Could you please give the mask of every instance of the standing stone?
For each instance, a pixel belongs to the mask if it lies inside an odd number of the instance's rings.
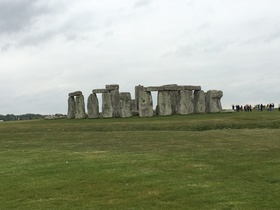
[[[142,117],[152,117],[153,115],[153,105],[152,96],[150,91],[144,91],[143,88],[140,87],[138,90],[138,98],[137,98],[139,109],[139,116]]]
[[[88,114],[88,118],[98,118],[99,116],[99,104],[98,99],[95,93],[91,94],[90,94],[88,98],[87,106]]]
[[[67,118],[70,119],[74,119],[75,117],[76,107],[75,100],[74,96],[69,96],[68,99],[68,109]]]
[[[75,103],[76,101],[76,109],[75,118],[78,119],[85,119],[87,116],[85,112],[85,108],[84,97],[83,95],[78,95],[80,96],[76,96]]]
[[[114,90],[110,91],[111,100],[113,108],[113,117],[120,117],[120,97],[119,90]]]
[[[141,90],[142,92],[144,87],[140,85],[136,86],[135,87],[135,106],[136,104],[135,110],[137,110],[138,112],[139,108],[139,93]]]
[[[170,91],[159,91],[158,93],[158,97],[157,108],[156,112],[159,116],[172,115],[171,97]]]
[[[189,114],[194,113],[194,107],[192,91],[190,90],[181,90],[179,91],[178,106],[178,114]]]
[[[194,112],[197,113],[205,113],[206,111],[206,100],[204,91],[200,90],[201,91],[194,91]]]
[[[171,102],[172,115],[178,114],[179,110],[178,112],[179,106],[179,97],[180,99],[179,91],[170,91],[169,94],[170,94]]]
[[[129,92],[122,92],[124,93],[120,93],[120,117],[124,117],[123,118],[127,117],[131,117],[132,115],[131,98],[131,96]]]
[[[206,94],[206,111],[210,113],[217,112],[221,112],[222,110],[221,99],[223,95],[223,92],[219,90],[208,90]]]
[[[110,85],[106,85],[106,90],[110,93],[112,108],[113,106],[113,112],[112,117],[120,117],[120,100],[119,89],[119,85],[117,84],[112,84]]]
[[[109,118],[113,117],[113,109],[111,97],[111,95],[108,91],[108,93],[102,93],[102,116],[105,118]]]

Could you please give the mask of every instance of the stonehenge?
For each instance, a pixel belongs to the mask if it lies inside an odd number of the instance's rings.
[[[184,115],[196,113],[213,113],[222,111],[221,99],[224,93],[220,90],[210,90],[206,92],[202,91],[200,86],[186,85],[182,86],[175,84],[171,84],[160,86],[151,86],[145,87],[141,85],[135,86],[135,98],[132,100],[130,92],[119,92],[119,85],[115,84],[106,85],[104,89],[93,89],[87,100],[87,114],[85,111],[84,97],[81,91],[76,91],[68,94],[68,109],[67,118],[70,119],[99,118],[125,118],[134,116],[145,117],[151,117],[155,115],[161,116],[174,115]],[[157,92],[157,103],[154,111],[152,94],[153,90]],[[100,113],[99,101],[97,95],[101,94],[102,101],[101,106],[101,111]]]

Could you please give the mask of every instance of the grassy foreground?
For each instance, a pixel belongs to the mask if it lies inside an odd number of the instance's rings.
[[[47,120],[10,122],[0,122],[0,209],[146,209],[280,209],[280,111],[272,112],[230,113],[191,115],[147,118],[76,120]]]

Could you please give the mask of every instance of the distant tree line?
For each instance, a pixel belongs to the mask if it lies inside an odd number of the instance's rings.
[[[0,120],[7,121],[22,120],[38,119],[44,118],[44,116],[39,114],[34,114],[28,113],[26,114],[18,115],[10,114],[4,115],[0,115]]]
[[[45,118],[47,115],[36,114],[28,113],[26,114],[18,115],[10,114],[4,115],[0,115],[0,120],[7,121],[24,120],[41,119]],[[56,114],[54,115],[53,116],[59,117],[63,116],[63,114]]]

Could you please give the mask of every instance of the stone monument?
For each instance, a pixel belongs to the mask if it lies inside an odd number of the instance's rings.
[[[137,115],[140,117],[151,117],[155,115],[163,116],[179,114],[184,115],[196,113],[206,113],[221,112],[222,110],[221,99],[223,95],[223,92],[219,90],[210,90],[205,93],[201,88],[201,86],[169,84],[170,85],[156,86],[150,86],[146,87],[139,85],[135,87],[135,99],[131,99],[131,94],[128,92],[119,92],[119,85],[115,84],[106,85],[104,89],[94,89],[88,98],[87,105],[88,114],[85,113],[84,97],[81,91],[69,93],[68,104],[68,111],[67,115],[68,119],[82,119],[87,117],[90,118],[97,118],[101,117],[106,118],[113,118],[120,117],[124,118]],[[152,90],[157,92],[157,103],[156,110],[153,110]],[[102,94],[102,102],[101,113],[99,113],[99,103],[97,94]]]

